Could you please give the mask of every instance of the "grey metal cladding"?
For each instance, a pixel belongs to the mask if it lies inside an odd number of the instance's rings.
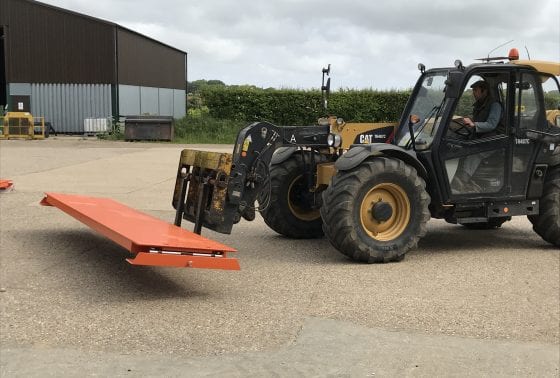
[[[159,115],[159,92],[158,88],[146,87],[140,87],[140,114],[147,115]]]
[[[163,88],[159,88],[159,115],[168,116],[173,116],[174,114],[173,89]]]
[[[41,116],[45,117],[45,121],[51,123],[57,132],[68,133],[84,133],[83,123],[86,118],[111,118],[111,86],[107,84],[31,84],[31,113],[35,116]]]
[[[31,84],[27,83],[10,83],[9,88],[9,94],[13,96],[28,96],[32,94],[32,91]]]
[[[186,92],[183,90],[174,90],[173,96],[174,102],[174,112],[173,114],[174,118],[181,118],[185,116],[186,114]]]
[[[119,110],[120,114],[127,115],[137,115],[141,114],[140,103],[140,87],[136,86],[124,85],[119,85]]]

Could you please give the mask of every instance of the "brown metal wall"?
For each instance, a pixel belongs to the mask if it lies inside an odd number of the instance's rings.
[[[186,53],[168,46],[112,23],[30,0],[0,0],[0,25],[4,25],[6,61],[6,82],[11,83],[63,83],[86,84],[122,84],[163,88],[186,89]]]
[[[116,25],[86,16],[26,0],[0,0],[0,23],[7,26],[6,41],[6,58],[7,62],[6,73],[7,82],[18,83],[97,83],[112,84],[116,82],[115,74],[114,39]]]
[[[186,53],[169,47],[121,27],[117,27],[118,65],[118,80],[119,84],[179,89],[186,89]]]

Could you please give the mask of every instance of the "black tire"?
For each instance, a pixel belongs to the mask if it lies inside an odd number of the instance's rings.
[[[266,206],[260,213],[265,222],[271,229],[280,234],[292,238],[301,239],[323,237],[322,222],[319,209],[321,198],[320,194],[309,193],[303,174],[305,166],[300,152],[296,152],[289,158],[281,163],[272,165],[269,172],[270,184],[270,191],[266,186],[258,197],[259,206]],[[325,160],[320,155],[314,154],[315,163]],[[306,164],[309,165],[309,153],[306,151]],[[319,201],[315,205],[312,201]]]
[[[333,178],[330,186],[324,191],[321,212],[324,224],[324,232],[333,246],[343,254],[355,260],[370,263],[381,263],[402,260],[407,252],[416,246],[420,238],[425,235],[430,214],[429,209],[430,197],[425,188],[425,182],[417,173],[415,169],[400,160],[382,157],[365,161],[352,170],[338,172]],[[374,201],[376,207],[379,202],[391,204],[391,216],[384,222],[379,222],[371,215],[374,210]]]
[[[499,228],[506,222],[511,220],[511,217],[502,217],[500,218],[490,218],[487,222],[465,223],[460,223],[460,224],[469,229],[478,230],[487,230]]]
[[[534,231],[546,241],[557,247],[560,247],[560,167],[556,166],[549,170],[545,179],[544,190],[539,202],[539,215],[533,216],[527,216],[533,225]]]

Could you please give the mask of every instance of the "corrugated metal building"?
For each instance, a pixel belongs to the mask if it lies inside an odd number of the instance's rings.
[[[8,110],[28,110],[35,116],[44,116],[46,121],[51,122],[57,132],[70,133],[83,133],[86,119],[116,118],[128,115],[155,115],[184,117],[186,109],[187,53],[157,41],[116,24],[31,0],[0,0],[0,105],[8,105]]]

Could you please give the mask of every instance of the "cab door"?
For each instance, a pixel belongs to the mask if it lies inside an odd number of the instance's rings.
[[[547,80],[542,80],[546,77],[530,70],[521,70],[515,74],[515,99],[513,123],[515,134],[513,146],[511,173],[511,195],[516,196],[525,197],[527,192],[527,187],[533,172],[533,165],[539,151],[540,143],[527,137],[527,130],[537,130],[544,131],[547,127],[545,99],[543,89],[543,85],[552,84],[551,92],[558,91],[558,86],[555,80],[551,77]]]
[[[469,77],[462,94],[458,99],[439,148],[439,161],[443,169],[443,173],[447,180],[447,198],[454,200],[463,198],[480,197],[495,198],[506,195],[509,191],[509,171],[511,147],[511,134],[509,125],[512,96],[511,75],[509,70],[495,70],[478,70]],[[489,95],[501,105],[501,116],[500,127],[493,132],[482,134],[469,134],[466,127],[461,127],[461,120],[465,117],[472,118],[474,100],[471,85],[480,80],[484,80],[489,86]]]

